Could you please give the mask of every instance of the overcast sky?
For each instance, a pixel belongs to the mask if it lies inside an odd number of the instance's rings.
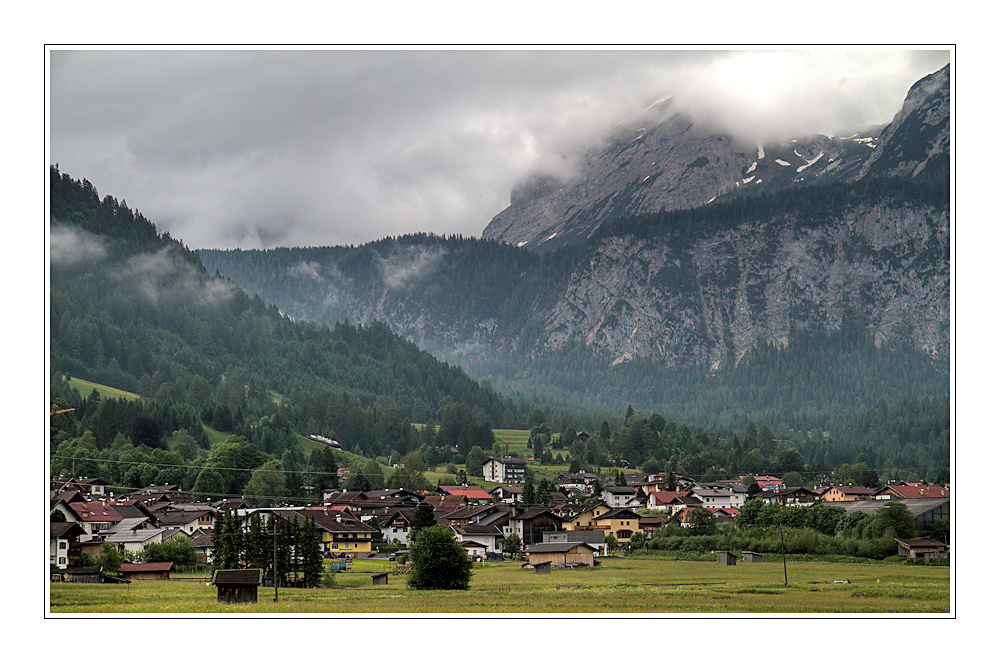
[[[479,236],[492,217],[508,205],[511,185],[530,172],[548,168],[597,140],[611,125],[666,95],[695,116],[750,142],[813,133],[835,134],[892,119],[911,84],[949,62],[948,50],[819,50],[795,51],[560,50],[420,51],[51,50],[49,159],[72,177],[90,180],[102,195],[112,194],[192,248],[222,248],[357,244],[391,235],[422,231]]]

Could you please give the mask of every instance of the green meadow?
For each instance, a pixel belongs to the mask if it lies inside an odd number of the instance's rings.
[[[256,604],[228,605],[216,602],[216,587],[207,585],[207,578],[177,576],[169,581],[137,581],[130,584],[97,585],[61,583],[50,584],[50,613],[232,613],[245,614],[314,613],[554,613],[689,613],[949,613],[951,609],[950,571],[949,567],[912,566],[893,561],[871,563],[787,562],[787,585],[781,560],[722,568],[713,561],[683,561],[652,557],[603,558],[597,568],[555,568],[548,574],[536,574],[511,560],[476,566],[469,591],[420,591],[407,589],[404,575],[390,574],[388,585],[372,586],[371,573],[394,570],[394,564],[377,560],[358,560],[349,572],[333,574],[321,589],[279,589],[277,602],[272,588],[261,587]]]

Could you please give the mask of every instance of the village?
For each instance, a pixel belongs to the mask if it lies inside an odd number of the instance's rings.
[[[50,568],[52,581],[95,582],[169,579],[173,562],[140,562],[144,548],[180,537],[191,539],[199,563],[211,564],[214,520],[227,510],[242,517],[254,512],[293,520],[307,516],[318,530],[322,557],[333,567],[337,560],[395,557],[404,553],[421,504],[432,506],[435,524],[448,528],[474,561],[501,560],[515,552],[529,566],[593,566],[603,557],[648,538],[671,522],[689,528],[697,514],[709,513],[717,523],[733,522],[749,499],[804,508],[825,503],[871,514],[890,504],[903,504],[912,517],[917,539],[897,540],[899,556],[930,559],[949,553],[948,544],[925,537],[935,521],[950,516],[950,486],[898,482],[874,490],[863,486],[785,486],[773,475],[701,483],[680,475],[634,473],[625,476],[627,485],[617,485],[589,472],[561,473],[553,483],[557,491],[536,497],[537,504],[525,505],[522,500],[525,460],[493,457],[484,462],[484,478],[500,485],[490,490],[474,484],[444,485],[419,493],[398,489],[351,491],[339,489],[325,491],[319,504],[253,509],[240,497],[198,503],[190,492],[171,485],[150,486],[126,495],[114,495],[105,481],[85,478],[56,478],[50,482]],[[82,554],[96,559],[105,544],[111,544],[129,560],[121,564],[119,576],[110,576],[99,567],[73,565],[70,558]],[[510,540],[518,541],[520,550],[511,551]],[[675,489],[666,491],[668,479]]]

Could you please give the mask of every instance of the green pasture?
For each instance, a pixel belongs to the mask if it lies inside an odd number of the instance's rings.
[[[139,398],[138,394],[126,391],[89,381],[74,377],[70,377],[69,382],[70,386],[81,394],[85,398],[90,395],[92,391],[96,389],[101,398],[109,398],[114,399],[123,397],[127,399],[132,400]]]
[[[404,575],[390,574],[388,586],[372,586],[371,573],[393,570],[395,564],[378,560],[356,560],[350,571],[334,574],[326,587],[314,589],[279,589],[276,603],[273,588],[260,588],[256,604],[234,606],[217,603],[215,587],[206,585],[206,579],[177,577],[168,581],[137,581],[128,585],[50,584],[50,613],[229,613],[248,614],[289,613],[649,613],[950,613],[950,568],[906,565],[895,562],[869,563],[788,562],[788,587],[781,562],[741,563],[732,567],[720,567],[713,561],[681,561],[647,557],[603,559],[599,568],[555,568],[548,574],[536,574],[511,561],[476,565],[470,591],[420,591],[407,589]]]

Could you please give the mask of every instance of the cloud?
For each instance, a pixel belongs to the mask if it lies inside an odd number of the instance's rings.
[[[236,291],[236,287],[224,280],[207,278],[190,263],[180,257],[172,247],[166,247],[154,253],[137,254],[128,258],[123,265],[112,273],[126,291],[137,295],[154,305],[194,302],[210,306],[216,306],[229,300]]]
[[[432,273],[444,259],[446,253],[445,249],[417,246],[412,246],[392,252],[386,259],[376,253],[375,258],[383,281],[389,289],[400,289],[408,286]]]
[[[50,233],[50,264],[55,267],[73,267],[97,263],[105,259],[108,255],[107,241],[103,238],[77,227],[59,224],[53,224]]]
[[[752,140],[771,135],[839,131],[841,127],[891,120],[911,84],[947,62],[948,52],[878,50],[734,51],[699,50],[247,51],[64,51],[51,52],[50,153],[61,169],[128,203],[193,248],[216,248],[359,244],[386,236],[417,232],[478,236],[493,216],[507,206],[512,186],[530,172],[571,173],[574,155],[597,141],[615,123],[669,94],[700,121]]]

